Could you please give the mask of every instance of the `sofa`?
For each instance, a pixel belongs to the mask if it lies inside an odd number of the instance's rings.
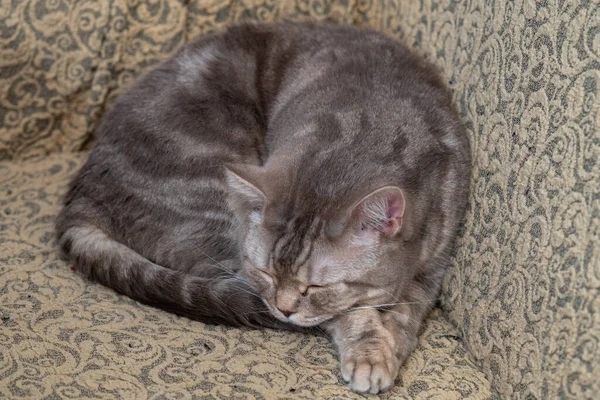
[[[341,378],[335,349],[325,337],[280,331],[237,329],[202,324],[149,307],[79,277],[59,255],[52,228],[70,177],[80,167],[94,141],[95,128],[112,101],[139,76],[198,35],[217,31],[234,22],[312,20],[374,28],[402,41],[436,65],[448,83],[472,144],[473,168],[468,212],[437,304],[423,325],[417,348],[400,371],[395,388],[372,398],[392,399],[600,399],[600,5],[599,1],[410,0],[7,0],[0,3],[0,398],[17,399],[100,398],[105,399],[351,399],[363,397],[349,390]]]

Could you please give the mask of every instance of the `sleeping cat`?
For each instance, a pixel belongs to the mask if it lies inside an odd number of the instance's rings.
[[[378,33],[348,28],[300,24],[240,25],[185,46],[172,58],[144,76],[116,101],[99,126],[96,146],[72,182],[57,223],[58,243],[80,273],[138,301],[208,323],[305,329],[318,326],[331,336],[339,351],[342,375],[355,391],[376,393],[392,387],[400,365],[415,347],[420,324],[436,298],[466,204],[470,164],[469,142],[451,106],[451,99],[439,76],[431,67],[400,44]]]

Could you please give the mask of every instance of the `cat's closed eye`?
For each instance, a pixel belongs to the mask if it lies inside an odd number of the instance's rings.
[[[304,298],[305,297],[309,294],[320,290],[325,288],[325,286],[319,285],[309,285],[301,287],[301,294]]]
[[[274,276],[267,272],[267,271],[260,269],[257,268],[257,270],[263,277],[272,282],[275,282],[275,280]]]

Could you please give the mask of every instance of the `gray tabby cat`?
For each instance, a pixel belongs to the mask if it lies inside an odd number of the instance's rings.
[[[82,274],[141,302],[209,323],[294,328],[319,326],[330,334],[339,350],[342,375],[355,391],[376,393],[391,388],[403,361],[416,345],[420,324],[437,296],[466,203],[469,182],[470,154],[468,139],[456,117],[449,95],[436,71],[404,47],[378,33],[347,28],[290,24],[234,26],[224,33],[208,36],[181,49],[173,58],[139,79],[114,105],[99,127],[97,144],[72,183],[56,225],[61,248]]]

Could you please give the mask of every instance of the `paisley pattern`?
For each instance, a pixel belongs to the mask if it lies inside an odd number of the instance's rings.
[[[99,119],[114,98],[135,78],[194,37],[240,21],[325,20],[371,27],[399,38],[437,65],[448,81],[473,143],[474,163],[470,208],[442,293],[441,309],[434,310],[420,338],[420,346],[401,371],[395,390],[381,398],[595,398],[600,392],[600,198],[600,4],[597,0],[566,1],[440,0],[179,0],[0,0],[0,397],[15,398],[307,398],[360,398],[342,385],[333,347],[324,338],[270,331],[244,331],[203,325],[143,306],[102,287],[83,281],[58,258],[51,226],[67,181],[84,159]]]
[[[2,0],[0,4],[0,135],[0,160],[29,158],[60,151],[77,151],[86,147],[102,114],[112,99],[139,74],[168,57],[180,46],[195,36],[212,32],[234,22],[248,21],[301,20],[329,20],[344,23],[352,22],[353,8],[334,1],[220,0],[177,1],[161,0],[113,0],[107,1],[85,0]]]
[[[598,398],[600,392],[600,261],[600,3],[587,1],[486,1],[424,1],[418,2],[398,2],[398,9],[390,6],[378,11],[384,22],[379,28],[403,39],[439,66],[449,81],[462,116],[470,132],[474,156],[470,209],[454,262],[445,281],[442,297],[443,308],[466,340],[466,344],[497,392],[504,398]]]
[[[256,331],[205,325],[139,304],[104,287],[84,280],[72,271],[58,257],[53,238],[53,222],[68,180],[85,159],[86,152],[46,156],[38,160],[0,162],[0,227],[0,367],[0,398],[78,398],[161,399],[165,398],[182,399],[204,396],[208,398],[305,398],[362,398],[346,388],[340,374],[335,350],[327,338],[269,330]],[[440,310],[435,310],[423,331],[418,348],[403,368],[398,386],[382,398],[411,398],[416,395],[428,398],[450,395],[454,398],[486,398],[490,396],[489,382],[466,352],[457,331],[444,318]]]

